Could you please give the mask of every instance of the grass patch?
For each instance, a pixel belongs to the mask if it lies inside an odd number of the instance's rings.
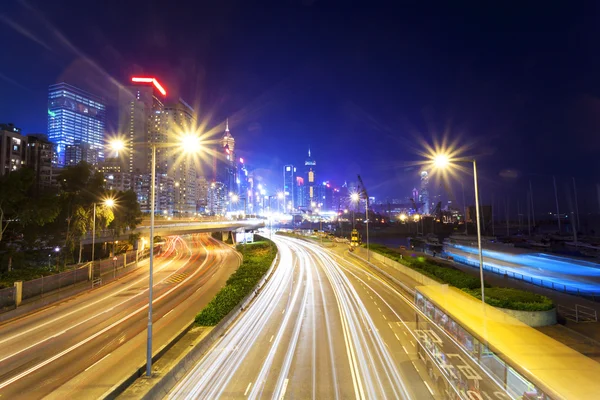
[[[231,275],[226,284],[211,301],[195,318],[195,324],[202,326],[213,326],[217,324],[243,300],[252,290],[269,269],[277,253],[277,247],[269,240],[265,239],[253,243],[237,246],[237,250],[241,252],[243,256],[243,262],[235,273]]]
[[[480,282],[479,278],[460,270],[449,267],[433,260],[429,260],[424,257],[418,257],[402,258],[399,253],[382,245],[372,244],[370,250],[381,254],[439,282],[456,287],[477,298],[481,299],[481,295]],[[551,299],[545,296],[517,289],[494,287],[484,282],[485,289],[485,302],[490,305],[501,308],[524,311],[546,311],[555,307]]]

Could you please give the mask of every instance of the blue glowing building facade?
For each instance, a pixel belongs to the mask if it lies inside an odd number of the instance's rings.
[[[87,92],[65,83],[60,83],[49,86],[48,109],[48,139],[56,145],[57,161],[59,165],[67,165],[69,160],[65,159],[65,151],[68,145],[71,150],[73,146],[81,146],[94,155],[89,160],[102,160],[104,156],[103,151],[106,107],[103,99]]]

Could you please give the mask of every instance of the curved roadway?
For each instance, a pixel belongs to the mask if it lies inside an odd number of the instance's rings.
[[[60,398],[101,398],[120,382],[144,364],[145,357],[148,296],[148,260],[138,270],[115,282],[15,320],[0,325],[0,398],[15,399]],[[170,237],[163,253],[155,259],[154,282],[154,353],[193,320],[195,314],[212,298],[238,266],[240,261],[237,253],[204,235]]]
[[[365,398],[421,399],[434,398],[433,385],[425,373],[425,367],[420,368],[413,337],[407,334],[392,306],[380,296],[394,297],[393,305],[399,301],[396,292],[377,277],[356,263],[347,261],[330,251],[305,241],[277,236],[273,238],[280,250],[280,262],[278,267],[255,301],[183,380],[169,393],[171,399],[262,398],[328,399]]]

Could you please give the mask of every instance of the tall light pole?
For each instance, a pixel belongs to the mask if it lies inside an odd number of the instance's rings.
[[[452,159],[446,154],[438,154],[433,157],[433,162],[435,167],[442,169],[450,167],[452,162],[471,162],[473,166],[474,187],[475,195],[476,216],[477,232],[478,250],[480,273],[481,295],[482,303],[485,303],[484,285],[483,266],[482,244],[481,237],[480,207],[479,202],[479,196],[477,172],[476,159]]]
[[[146,365],[146,376],[151,376],[152,370],[152,335],[153,323],[152,319],[153,313],[153,278],[154,244],[155,205],[156,173],[156,150],[157,144],[153,142],[148,144],[150,145],[152,154],[151,163],[150,213],[150,243],[149,266],[149,285],[148,308]],[[197,153],[201,148],[199,135],[193,134],[186,134],[179,139],[179,145],[185,153]],[[121,141],[114,141],[110,144],[113,149],[123,145]],[[171,143],[161,143],[161,147],[170,147],[178,145]]]

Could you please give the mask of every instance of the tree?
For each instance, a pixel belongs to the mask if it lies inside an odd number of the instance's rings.
[[[64,243],[68,253],[72,257],[75,246],[86,232],[91,230],[94,209],[93,204],[97,203],[96,214],[96,225],[105,229],[114,217],[110,209],[100,204],[104,194],[104,178],[102,173],[94,171],[91,165],[82,162],[74,166],[69,166],[63,169],[58,177],[58,180],[62,190],[61,197],[62,212],[61,221],[66,221],[67,225]]]
[[[114,193],[109,193],[108,196],[115,199],[115,205],[113,211],[114,215],[114,219],[109,226],[109,228],[114,230],[115,237],[121,235],[123,232],[134,229],[141,223],[143,215],[141,211],[140,206],[137,200],[137,195],[131,190]]]
[[[22,227],[32,224],[42,226],[52,221],[58,216],[59,210],[55,195],[45,193],[37,196],[33,196],[34,171],[29,168],[22,168],[16,171],[13,171],[7,174],[0,179],[0,242],[5,236],[6,231],[11,224],[15,224]]]

